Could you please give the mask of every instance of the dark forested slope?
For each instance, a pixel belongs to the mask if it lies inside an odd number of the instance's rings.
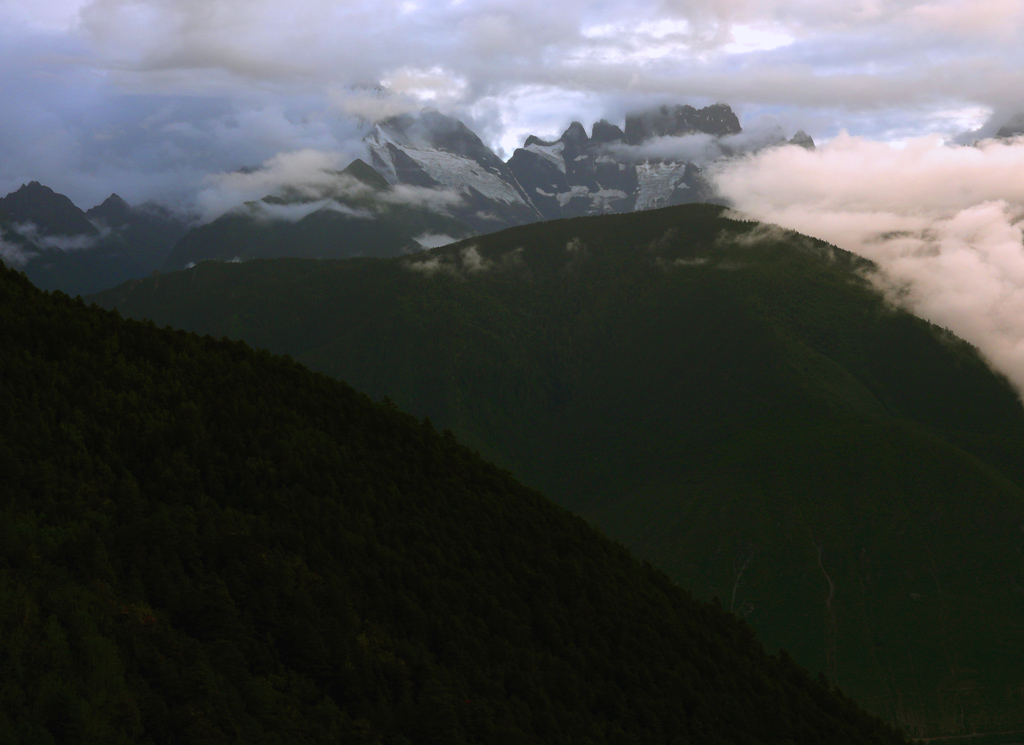
[[[630,743],[900,743],[901,737],[782,658],[765,656],[748,626],[711,605],[701,604],[587,526],[430,426],[294,363],[245,346],[132,322],[59,294],[44,296],[21,275],[2,269],[0,283],[0,742],[291,743],[310,742],[421,743],[615,742]]]
[[[279,351],[439,423],[656,563],[685,586],[742,614],[770,648],[785,648],[881,714],[922,736],[1024,728],[1024,677],[1019,629],[1024,625],[1024,457],[1024,412],[1014,391],[963,340],[889,305],[865,278],[872,265],[834,247],[777,229],[726,219],[719,208],[694,205],[667,210],[530,225],[394,261],[206,263],[190,271],[124,285],[99,299],[123,312],[203,332],[234,336]]]

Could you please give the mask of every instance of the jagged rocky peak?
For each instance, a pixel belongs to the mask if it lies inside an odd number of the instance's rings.
[[[622,129],[616,125],[612,124],[604,119],[595,122],[592,128],[591,141],[596,144],[608,144],[618,142],[624,142],[625,135]]]
[[[584,145],[590,140],[583,125],[577,121],[573,121],[559,139],[564,142],[569,141]]]
[[[453,209],[453,214],[480,232],[491,232],[502,228],[534,221],[543,217],[518,183],[507,165],[462,122],[432,109],[393,117],[377,124],[364,140],[370,152],[372,167],[390,183],[430,188],[442,188],[457,191],[463,198],[462,206]]]
[[[803,130],[802,129],[797,131],[791,139],[787,141],[787,144],[800,146],[810,150],[816,149],[816,146],[812,137]]]
[[[131,208],[130,204],[116,193],[112,193],[98,206],[109,209],[126,210],[130,210]]]
[[[627,115],[625,125],[625,139],[628,144],[635,145],[656,137],[677,136],[699,133],[721,136],[740,133],[742,129],[737,116],[727,104],[717,103],[699,110],[689,105],[679,105],[672,107],[665,105],[653,110]]]
[[[110,226],[123,223],[130,219],[132,212],[132,208],[129,203],[115,193],[113,193],[100,204],[89,209],[85,214],[92,220],[99,220]]]
[[[361,159],[355,158],[342,172],[343,175],[349,176],[375,189],[386,189],[390,186],[387,181],[378,171]]]
[[[399,145],[421,149],[440,150],[476,160],[486,160],[492,157],[496,157],[474,132],[461,121],[432,109],[427,109],[416,113],[399,115],[380,122],[375,129]]]
[[[17,222],[33,223],[42,235],[95,235],[99,232],[89,221],[83,211],[75,205],[67,196],[58,193],[36,181],[31,181],[0,200],[0,207],[12,216]]]
[[[1024,134],[1024,112],[1017,114],[1004,124],[997,132],[996,137],[1000,139],[1007,139],[1019,136]]]

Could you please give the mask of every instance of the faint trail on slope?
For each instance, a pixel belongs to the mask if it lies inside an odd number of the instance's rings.
[[[757,546],[753,546],[750,551],[739,570],[736,572],[734,563],[735,580],[732,589],[730,608],[730,612],[735,612],[735,604],[736,596],[740,580],[749,563],[756,553],[757,551]]]
[[[936,564],[929,544],[925,543],[928,554],[929,561],[932,567],[931,575],[936,585],[940,603],[940,621],[942,633],[943,645],[953,682],[956,702],[959,712],[959,721],[961,732],[965,732],[965,712],[961,692],[961,685],[956,671],[957,666],[955,650],[950,640],[948,621],[948,610],[941,584],[935,570]]]
[[[837,624],[833,604],[835,586],[823,565],[822,556],[822,544],[812,537],[812,541],[817,548],[817,563],[829,585],[829,591],[826,602],[827,619],[828,623],[826,633],[826,663],[828,667],[828,674],[830,682],[834,688],[837,684]]]

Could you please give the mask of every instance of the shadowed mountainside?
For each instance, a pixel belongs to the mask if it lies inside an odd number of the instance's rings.
[[[60,294],[45,295],[14,271],[0,270],[0,519],[0,741],[39,743],[524,743],[906,743],[905,738],[808,675],[787,657],[766,656],[747,625],[712,605],[703,605],[574,517],[461,446],[452,437],[292,361],[247,347],[129,321]]]
[[[746,617],[769,647],[782,648],[912,734],[952,734],[1020,728],[1022,718],[1019,629],[1024,622],[1024,565],[1019,548],[1024,517],[1024,411],[1007,381],[991,372],[970,346],[945,331],[888,305],[865,278],[872,265],[832,246],[778,229],[726,219],[719,208],[693,205],[651,212],[534,224],[389,262],[203,264],[188,272],[125,285],[97,299],[125,313],[286,352],[309,365],[439,423],[665,569],[680,583]]]

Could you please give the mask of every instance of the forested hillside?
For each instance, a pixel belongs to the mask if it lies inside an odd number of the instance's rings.
[[[1020,551],[1024,511],[1024,411],[1014,390],[962,340],[891,305],[872,287],[870,263],[829,245],[775,228],[728,219],[718,207],[692,205],[664,210],[530,225],[393,261],[205,263],[188,272],[130,283],[98,297],[102,305],[197,331],[235,337],[283,353],[439,424],[670,573],[681,585],[744,616],[770,649],[782,648],[889,720],[919,736],[1024,729],[1020,629],[1024,624],[1024,560]]]
[[[129,321],[60,294],[44,295],[14,271],[0,270],[0,683],[0,741],[32,743],[529,743],[902,743],[906,739],[797,667],[788,657],[767,657],[748,626],[714,605],[704,605],[586,525],[434,428],[291,361],[247,346]]]

